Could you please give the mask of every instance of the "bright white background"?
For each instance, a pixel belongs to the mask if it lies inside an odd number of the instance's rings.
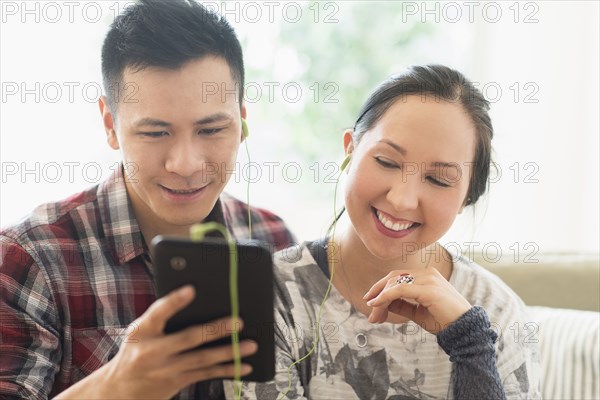
[[[435,34],[416,44],[410,54],[390,55],[390,74],[416,63],[445,63],[460,70],[486,90],[485,94],[492,102],[495,157],[502,175],[491,186],[490,195],[473,211],[463,213],[443,240],[462,244],[475,241],[479,252],[487,242],[502,250],[507,255],[519,250],[519,258],[538,252],[598,252],[599,234],[599,6],[597,1],[530,2],[477,2],[470,22],[467,2],[453,2],[454,10],[438,2],[409,2],[413,8],[398,8],[398,24],[405,18],[417,18],[435,26]],[[101,83],[100,50],[105,33],[120,4],[111,0],[100,2],[2,2],[0,54],[0,77],[2,84],[0,119],[0,159],[1,163],[0,226],[15,223],[38,204],[59,199],[90,186],[108,175],[120,156],[107,147],[96,101]],[[314,179],[293,183],[278,169],[272,182],[266,176],[251,187],[252,204],[271,209],[284,217],[301,241],[321,235],[331,213],[333,184]],[[301,154],[281,154],[273,144],[287,140],[293,121],[277,121],[277,107],[294,105],[268,103],[269,113],[260,113],[255,105],[249,104],[251,160],[260,163],[298,161],[304,174],[315,174]],[[281,23],[289,23],[282,14],[283,3],[270,22],[265,8],[261,21],[245,21],[242,5],[228,15],[244,42],[246,65],[258,68],[264,64]],[[294,68],[293,57],[279,57],[271,68],[274,82]],[[245,199],[245,184],[238,175],[227,190]],[[352,21],[341,18],[337,23],[314,25],[326,33]],[[341,130],[339,151],[327,159],[339,163],[341,156]],[[380,29],[383,35],[387,29],[374,23],[361,29]],[[241,148],[239,162],[246,163],[245,150]],[[322,185],[319,198],[315,196],[314,185]],[[463,15],[457,20],[456,9]]]

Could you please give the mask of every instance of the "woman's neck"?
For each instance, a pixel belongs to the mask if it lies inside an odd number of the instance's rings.
[[[337,251],[337,260],[339,264],[342,264],[345,270],[348,275],[354,277],[353,280],[374,283],[393,270],[407,269],[424,268],[426,264],[426,260],[421,259],[422,251],[415,251],[409,254],[408,253],[394,259],[381,259],[372,254],[365,246],[352,227],[350,227],[335,237],[335,248]]]
[[[349,300],[354,303],[364,295],[371,286],[384,277],[390,272],[396,270],[412,270],[424,268],[428,266],[437,268],[445,278],[449,280],[452,270],[452,263],[445,249],[435,242],[426,248],[415,251],[409,254],[404,254],[396,259],[384,260],[377,257],[369,251],[351,226],[334,237],[333,251],[329,251],[330,269],[335,268],[334,283],[336,287]]]

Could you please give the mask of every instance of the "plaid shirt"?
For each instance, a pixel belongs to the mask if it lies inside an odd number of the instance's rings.
[[[97,186],[62,201],[41,206],[19,225],[0,231],[0,398],[17,398],[44,399],[54,396],[93,372],[113,358],[126,335],[127,326],[141,315],[156,299],[153,270],[148,250],[133,213],[120,169],[109,179]],[[294,243],[293,236],[279,217],[264,210],[252,208],[252,238],[263,241],[275,251]],[[247,205],[223,193],[207,219],[224,223],[235,238],[248,238]],[[177,398],[196,398],[208,393],[210,398],[219,397],[222,386],[219,380],[193,385],[180,392]]]

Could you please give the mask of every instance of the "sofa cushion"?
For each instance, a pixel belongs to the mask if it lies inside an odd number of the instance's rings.
[[[600,399],[600,312],[542,307],[528,307],[528,312],[538,327],[537,335],[532,335],[524,340],[539,340],[542,372],[542,394],[544,399]]]
[[[513,255],[499,259],[483,258],[476,258],[477,262],[498,276],[516,292],[527,305],[598,311],[600,311],[600,262],[598,255],[588,254],[534,254],[527,257],[517,257],[516,263]]]

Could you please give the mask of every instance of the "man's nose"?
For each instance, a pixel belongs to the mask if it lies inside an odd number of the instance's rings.
[[[201,150],[197,145],[194,145],[193,140],[189,139],[180,138],[171,147],[168,152],[165,164],[165,169],[169,172],[185,177],[191,176],[202,169],[204,164],[206,163],[206,159]]]

